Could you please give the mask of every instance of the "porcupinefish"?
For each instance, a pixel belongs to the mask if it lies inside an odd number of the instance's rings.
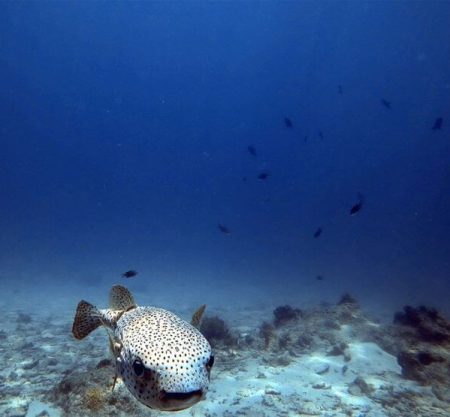
[[[103,325],[107,329],[110,341],[110,347],[115,359],[116,373],[113,389],[117,378],[121,378],[128,389],[140,402],[151,408],[167,411],[178,411],[189,407],[204,399],[209,386],[210,372],[214,362],[210,344],[197,328],[200,322],[205,306],[201,307],[193,316],[191,324],[183,320],[173,313],[162,308],[137,306],[129,290],[121,285],[114,285],[110,292],[108,309],[99,309],[83,300],[78,304],[72,329],[75,338],[81,340],[98,327]]]

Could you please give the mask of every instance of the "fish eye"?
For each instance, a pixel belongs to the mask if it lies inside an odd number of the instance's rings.
[[[141,360],[138,357],[133,363],[133,369],[136,375],[137,376],[139,377],[143,375],[145,370],[145,368]]]
[[[206,365],[207,368],[210,369],[213,367],[214,361],[214,355],[211,355]]]

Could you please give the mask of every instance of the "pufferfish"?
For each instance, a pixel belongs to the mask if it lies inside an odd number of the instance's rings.
[[[186,322],[173,313],[163,309],[154,307],[140,307],[135,304],[132,294],[122,285],[114,285],[110,292],[108,309],[99,309],[83,300],[78,304],[72,329],[75,338],[81,340],[101,325],[107,328],[110,341],[110,347],[115,359],[116,373],[114,384],[119,376],[133,396],[148,407],[165,411],[176,411],[188,408],[205,398],[209,385],[210,373],[214,360],[210,345],[197,328],[200,322],[205,306],[200,307],[193,316],[191,323]]]

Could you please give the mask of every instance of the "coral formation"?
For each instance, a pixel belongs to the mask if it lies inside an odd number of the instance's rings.
[[[46,393],[45,399],[50,402],[60,407],[63,411],[65,416],[106,415],[117,415],[123,412],[128,415],[137,415],[141,409],[138,403],[133,401],[120,380],[113,392],[112,390],[112,384],[114,376],[114,367],[106,365],[99,368],[94,367],[91,371],[81,371],[77,369],[69,370],[60,382]],[[100,361],[106,364],[107,359]]]
[[[83,400],[83,404],[85,408],[89,409],[91,411],[98,411],[104,407],[106,399],[105,393],[98,387],[93,387],[87,389],[84,394]]]
[[[340,356],[342,355],[346,361],[350,361],[351,359],[350,355],[347,350],[349,346],[346,342],[340,342],[340,343],[333,345],[331,349],[325,354],[328,356]]]
[[[341,297],[337,304],[338,305],[343,305],[347,304],[354,305],[358,306],[358,302],[353,296],[348,293],[344,293]]]
[[[423,417],[447,417],[450,403],[448,322],[438,311],[425,307],[409,307],[397,314],[393,324],[382,324],[371,319],[364,313],[357,302],[344,302],[302,309],[300,315],[291,314],[295,308],[277,310],[292,318],[277,327],[271,310],[249,326],[247,316],[234,316],[232,330],[220,317],[213,317],[203,328],[215,344],[216,368],[206,400],[196,405],[195,414],[220,416],[237,415],[323,415],[323,410],[331,410],[336,417],[374,415],[382,417],[402,417],[414,414]],[[17,312],[13,311],[3,322],[0,349],[5,367],[0,372],[0,389],[3,396],[0,402],[0,415],[7,417],[34,416],[49,409],[49,417],[132,416],[147,416],[149,411],[132,398],[120,378],[112,392],[115,369],[113,360],[104,358],[105,344],[104,335],[93,335],[86,345],[75,345],[75,341],[67,340],[67,323],[58,319],[53,322],[33,317],[32,325],[22,324],[15,334]],[[30,403],[30,398],[43,402],[39,409]],[[52,410],[58,410],[58,414],[51,414]]]
[[[263,338],[264,342],[264,348],[266,351],[269,347],[271,342],[276,336],[275,329],[273,325],[268,322],[264,321],[260,326],[259,335]]]
[[[18,324],[28,324],[32,322],[32,318],[29,314],[21,312],[18,312],[17,316],[16,321]]]
[[[373,385],[369,384],[360,376],[358,376],[349,386],[348,390],[350,394],[357,396],[365,395],[369,395],[375,391],[375,389]]]
[[[279,327],[284,325],[293,320],[297,320],[302,314],[301,310],[297,308],[293,308],[289,305],[278,306],[273,312],[274,316],[274,323],[275,327]]]
[[[225,321],[217,316],[209,317],[207,316],[202,319],[200,329],[201,332],[209,342],[212,346],[216,346],[221,345],[230,347],[236,345],[236,339],[232,335],[227,324],[226,325]]]
[[[308,310],[303,310],[287,305],[277,307],[273,312],[274,318],[272,323],[265,321],[260,326],[259,334],[264,350],[274,353],[287,352],[295,357],[323,347],[331,355],[343,355],[346,360],[350,360],[350,356],[346,349],[347,345],[341,334],[341,326],[350,323],[355,326],[366,326],[367,320],[363,316],[358,303],[355,299],[346,295],[341,298],[340,302],[333,306]],[[347,301],[342,303],[342,298]]]
[[[101,368],[113,366],[113,364],[112,360],[108,358],[109,359],[103,359],[98,362],[96,366],[96,369],[100,369]]]
[[[394,317],[395,336],[397,341],[398,347],[396,354],[398,362],[402,369],[402,374],[405,378],[414,380],[422,384],[431,386],[440,400],[450,401],[450,323],[437,310],[423,306],[416,307],[405,306],[402,312],[397,312]]]
[[[416,335],[422,342],[439,344],[450,343],[450,324],[437,310],[423,306],[416,308],[409,306],[405,306],[402,312],[397,312],[394,317],[394,324],[398,324],[403,326],[407,326],[416,329]]]

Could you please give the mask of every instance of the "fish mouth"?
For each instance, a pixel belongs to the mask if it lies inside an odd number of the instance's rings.
[[[185,409],[193,405],[199,401],[203,398],[203,391],[201,389],[188,392],[173,392],[161,391],[160,396],[160,400],[163,405],[164,410],[176,411]]]

